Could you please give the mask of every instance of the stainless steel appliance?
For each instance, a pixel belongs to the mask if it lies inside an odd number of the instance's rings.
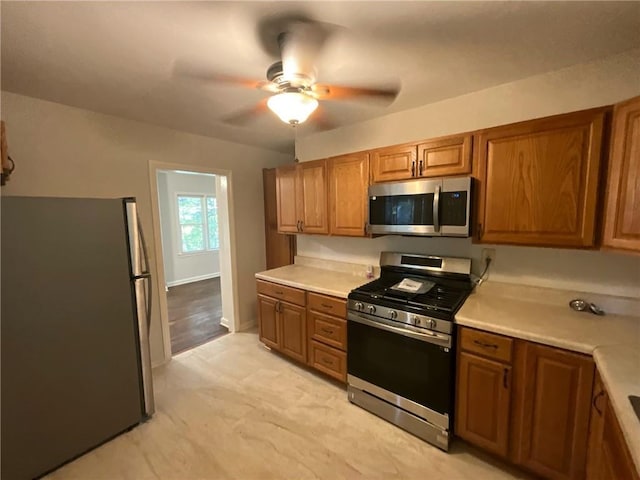
[[[368,232],[376,234],[394,234],[428,236],[443,236],[466,237],[470,236],[470,223],[472,178],[468,177],[451,177],[376,184],[369,187],[369,213]]]
[[[448,450],[454,402],[455,340],[454,316],[472,289],[470,259],[441,257],[385,252],[381,254],[381,277],[352,291],[348,297],[347,348],[348,396],[350,401],[393,423],[444,450]]]
[[[147,256],[139,224],[135,199],[92,199],[3,197],[1,202],[2,254],[1,285],[2,302],[1,347],[1,410],[2,478],[17,480],[38,477],[148,419],[154,413],[154,405],[148,337],[151,295]]]

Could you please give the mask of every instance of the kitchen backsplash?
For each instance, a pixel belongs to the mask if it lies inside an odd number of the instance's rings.
[[[296,255],[294,261],[296,265],[311,267],[351,274],[356,276],[360,276],[366,279],[367,277],[367,267],[372,267],[372,273],[373,277],[379,277],[380,273],[379,261],[372,262],[368,264],[363,264],[340,261],[324,258],[316,258]]]
[[[380,251],[392,251],[472,258],[473,271],[477,274],[481,273],[481,258],[483,248],[492,248],[496,250],[495,260],[490,269],[489,279],[493,281],[627,297],[640,298],[640,257],[610,252],[509,246],[503,245],[476,245],[470,239],[387,236],[375,238],[324,237],[308,235],[297,235],[297,252],[300,256],[361,265],[379,265]]]

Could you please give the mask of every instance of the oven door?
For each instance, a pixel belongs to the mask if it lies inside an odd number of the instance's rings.
[[[348,316],[348,332],[347,367],[349,384],[419,416],[444,429],[449,429],[452,406],[452,395],[454,364],[454,356],[451,336],[438,333],[422,333],[395,326],[392,321],[381,320],[366,314],[349,311]]]

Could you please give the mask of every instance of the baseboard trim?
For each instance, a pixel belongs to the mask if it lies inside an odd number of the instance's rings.
[[[239,326],[238,332],[239,331],[246,331],[256,327],[257,325],[257,321],[253,320],[253,321],[242,323]]]
[[[171,287],[204,280],[220,277],[220,272],[216,273],[191,277],[184,279],[168,282],[167,283],[167,287]]]

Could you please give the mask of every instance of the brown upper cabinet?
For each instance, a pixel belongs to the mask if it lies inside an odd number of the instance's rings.
[[[604,247],[640,252],[640,96],[615,106],[613,120],[611,151],[607,185],[606,208],[603,242]]]
[[[401,145],[378,149],[371,152],[371,183],[379,183],[406,179],[471,174],[472,144],[472,135],[465,134],[438,138],[411,145]]]
[[[478,181],[476,238],[481,242],[566,247],[592,247],[595,243],[595,226],[603,130],[607,109],[599,108],[524,122],[480,131],[474,139],[475,164]]]
[[[329,159],[329,201],[330,223],[329,231],[331,235],[362,236],[366,235],[365,225],[367,220],[367,195],[369,172],[369,154],[365,152],[336,157]]]
[[[457,175],[462,175],[471,173],[472,144],[472,135],[464,135],[444,137],[427,141],[418,145],[418,164],[417,168],[418,176],[423,177],[431,177]]]
[[[277,168],[277,195],[278,231],[282,233],[307,233],[324,234],[328,233],[327,175],[327,160],[316,160]]]
[[[276,183],[277,225],[278,231],[282,233],[294,233],[299,232],[299,215],[297,203],[298,191],[300,188],[299,174],[297,165],[288,165],[276,168]]]
[[[416,178],[417,168],[417,146],[415,145],[401,145],[378,149],[371,152],[371,183],[375,183]]]

